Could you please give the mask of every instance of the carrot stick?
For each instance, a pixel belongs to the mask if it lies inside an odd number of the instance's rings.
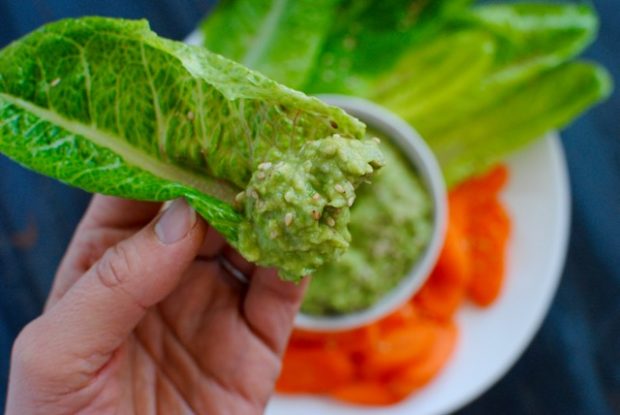
[[[461,236],[468,242],[467,255],[470,261],[470,280],[467,290],[468,296],[477,304],[481,306],[487,306],[494,302],[500,294],[503,283],[505,266],[505,255],[507,243],[510,232],[510,220],[498,197],[499,192],[507,182],[508,172],[506,167],[500,166],[483,176],[472,179],[460,185],[450,193],[450,210],[456,213],[450,215],[450,230],[460,223]]]
[[[285,354],[283,361],[283,369],[276,386],[280,392],[293,393],[323,393],[345,384],[353,380],[354,368],[346,353],[335,349],[315,349],[289,348]]]
[[[476,233],[471,235],[472,278],[468,288],[469,297],[477,304],[481,306],[487,306],[491,304],[498,298],[503,284],[505,269],[505,255],[510,229],[510,222],[507,214],[499,202],[484,204],[485,211],[490,220],[484,224],[480,219],[473,223],[478,229]]]
[[[456,345],[458,334],[457,326],[453,323],[437,326],[438,331],[436,339],[432,347],[428,348],[426,356],[421,360],[394,373],[388,381],[389,386],[394,393],[402,399],[415,390],[423,386],[436,376],[445,365],[449,359]]]
[[[303,348],[320,347],[324,347],[327,341],[326,333],[313,332],[297,329],[292,333],[289,343],[289,348]]]
[[[465,297],[467,285],[471,277],[472,268],[469,245],[464,230],[466,226],[467,216],[466,209],[461,210],[452,210],[450,214],[450,220],[443,249],[436,265],[427,282],[414,298],[414,302],[425,314],[441,320],[448,320],[453,316]]]
[[[434,323],[429,320],[421,318],[417,319],[399,328],[389,330],[384,332],[379,340],[371,349],[366,352],[365,357],[362,361],[362,373],[365,378],[379,376],[401,366],[414,362],[422,357],[430,347],[431,349],[436,339],[437,331]]]
[[[329,393],[333,398],[352,403],[364,405],[387,405],[394,404],[402,399],[396,395],[384,384],[378,381],[356,381],[333,390]]]

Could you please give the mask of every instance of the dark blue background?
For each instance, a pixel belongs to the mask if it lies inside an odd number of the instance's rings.
[[[507,376],[487,393],[461,412],[468,414],[620,414],[620,96],[616,93],[610,100],[586,114],[563,133],[572,185],[573,199],[572,233],[567,263],[560,288],[549,314],[531,346]],[[21,327],[39,314],[58,263],[89,198],[86,194],[30,172],[0,156],[0,408],[4,407],[4,395],[11,343]],[[70,16],[103,15],[148,19],[156,32],[169,38],[182,39],[191,31],[213,2],[208,0],[80,0],[0,0],[0,47],[48,21]],[[600,39],[585,55],[607,65],[616,80],[620,80],[620,4],[617,0],[594,1],[600,12],[602,23]]]

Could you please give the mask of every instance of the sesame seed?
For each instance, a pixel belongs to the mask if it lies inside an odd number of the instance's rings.
[[[271,168],[272,167],[272,163],[270,162],[265,162],[258,165],[258,167],[259,170],[267,170]]]
[[[344,187],[340,184],[336,184],[334,187],[336,191],[340,193],[344,193],[345,191]]]
[[[284,222],[286,226],[290,226],[293,220],[293,213],[290,212],[286,214],[284,218]]]
[[[321,151],[326,155],[328,156],[332,156],[336,154],[337,153],[337,149],[336,146],[332,145],[326,145],[328,146],[324,146]]]
[[[314,210],[313,208],[312,212],[312,216],[315,220],[319,220],[321,216],[321,214],[318,210]]]
[[[355,200],[355,197],[350,197],[352,198],[349,198],[347,202],[348,202],[348,205],[350,208],[353,204]]]
[[[51,81],[50,86],[52,87],[56,87],[61,81],[61,79],[59,78],[55,78],[55,79]]]
[[[191,111],[190,110],[187,114],[187,118],[191,121],[193,121],[195,118],[195,114]]]
[[[328,217],[326,221],[328,225],[328,226],[333,227],[334,227],[336,223],[334,219],[332,217]]]
[[[315,201],[319,201],[321,197],[318,193],[314,193],[312,197],[313,200]]]
[[[239,192],[235,197],[235,201],[240,202],[245,198],[245,192]]]
[[[372,140],[378,144],[382,143],[381,142],[381,140],[377,137],[373,137]]]
[[[263,171],[259,171],[256,176],[259,180],[261,180],[265,179],[266,176],[264,172]]]

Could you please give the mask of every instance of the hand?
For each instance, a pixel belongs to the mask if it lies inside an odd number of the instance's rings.
[[[246,262],[183,201],[178,199],[162,215],[158,204],[95,196],[73,239],[58,272],[44,313],[21,332],[14,344],[6,414],[73,414],[78,413],[163,414],[256,414],[262,412],[273,390],[293,321],[301,300],[305,283],[297,285],[280,281],[274,270],[257,268]],[[239,283],[219,265],[221,255],[250,278],[249,286]]]

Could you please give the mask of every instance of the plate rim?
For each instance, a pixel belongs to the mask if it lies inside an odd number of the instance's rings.
[[[572,210],[572,197],[570,187],[570,178],[565,153],[559,132],[551,131],[538,141],[543,142],[551,148],[549,153],[553,160],[552,168],[556,170],[558,179],[559,205],[561,212],[561,224],[559,230],[560,235],[557,239],[556,251],[549,267],[550,281],[549,286],[544,294],[544,299],[539,303],[537,312],[530,325],[527,334],[522,337],[518,345],[510,358],[505,359],[485,381],[480,383],[474,392],[464,398],[455,400],[453,404],[446,406],[446,409],[439,412],[429,412],[428,415],[441,415],[457,411],[479,398],[501,380],[514,366],[523,355],[540,330],[548,314],[561,282],[569,246]]]

